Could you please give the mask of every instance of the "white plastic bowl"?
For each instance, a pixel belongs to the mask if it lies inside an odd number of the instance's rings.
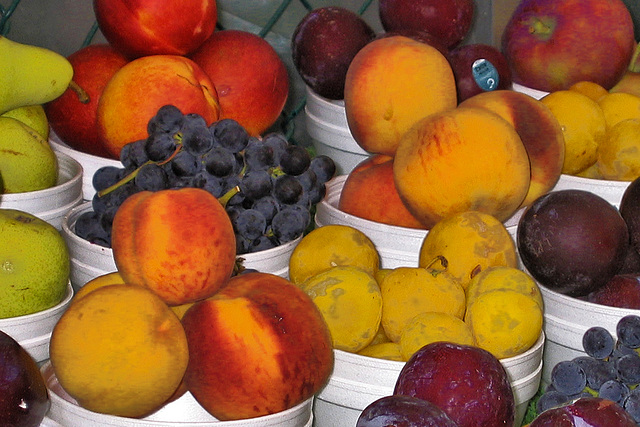
[[[348,175],[341,175],[335,177],[326,184],[327,192],[323,201],[317,205],[315,220],[317,226],[332,224],[346,225],[351,226],[361,231],[372,240],[380,255],[382,268],[394,268],[403,266],[414,267],[418,266],[421,245],[428,232],[427,230],[393,226],[365,219],[340,211],[338,207],[341,192]],[[505,226],[514,239],[516,235],[517,221],[525,210],[521,209],[505,222]]]
[[[544,353],[544,366],[542,380],[545,384],[550,383],[551,371],[558,362],[586,355],[582,345],[582,338],[587,329],[594,326],[604,327],[616,338],[616,325],[621,318],[629,314],[640,315],[640,310],[612,307],[585,301],[558,293],[540,285],[545,308],[544,313],[544,329],[547,336]]]
[[[71,282],[76,290],[94,278],[117,270],[112,249],[93,244],[77,236],[74,231],[77,219],[82,213],[93,210],[91,202],[86,202],[71,210],[64,218],[62,224],[62,234],[68,244],[71,261],[71,272],[70,276]],[[288,278],[288,270],[289,258],[291,253],[301,238],[301,237],[293,241],[265,251],[238,255],[239,258],[243,258],[243,264],[245,268],[252,269]]]
[[[168,404],[150,416],[140,419],[135,419],[95,413],[79,406],[75,400],[64,391],[57,380],[51,364],[47,362],[42,366],[41,370],[49,391],[51,402],[51,407],[43,426],[57,427],[57,424],[46,424],[51,422],[67,427],[136,427],[148,426],[157,427],[271,427],[311,427],[313,421],[312,406],[313,398],[309,399],[294,407],[276,414],[244,420],[224,421],[219,421],[207,412],[193,397],[188,391],[178,399]]]
[[[74,294],[71,284],[69,283],[65,297],[60,303],[48,309],[32,314],[10,318],[0,319],[0,329],[14,339],[38,362],[46,361],[49,357],[49,343],[52,331],[58,320],[69,305]]]
[[[84,175],[82,181],[82,192],[84,200],[91,200],[95,194],[95,190],[92,183],[93,176],[96,170],[104,166],[113,166],[121,168],[123,167],[122,163],[118,160],[110,159],[88,154],[71,148],[61,140],[52,129],[50,133],[49,141],[53,149],[58,152],[63,153],[77,160],[82,166],[84,170]]]
[[[553,190],[554,191],[570,189],[577,189],[591,192],[603,198],[612,204],[619,206],[623,195],[630,183],[629,181],[619,181],[594,179],[562,174]]]
[[[306,91],[305,122],[306,129],[318,154],[326,155],[332,158],[336,166],[336,174],[347,174],[362,161],[371,155],[361,148],[354,139],[349,129],[343,100],[330,100],[320,96],[307,86]]]
[[[371,403],[380,398],[392,394],[399,374],[405,363],[401,362],[364,356],[334,349],[335,360],[333,372],[328,383],[316,396],[314,403],[314,426],[319,427],[354,426],[362,410]],[[500,360],[508,375],[514,394],[516,405],[516,417],[514,426],[519,426],[526,412],[528,403],[538,390],[542,371],[544,338],[544,331],[532,348],[517,356]]]
[[[63,217],[69,210],[82,202],[82,189],[83,169],[81,164],[66,154],[56,152],[59,173],[57,184],[53,187],[41,190],[19,193],[0,194],[0,208],[20,210],[41,218],[60,230]]]
[[[548,92],[535,89],[524,86],[517,83],[513,83],[512,86],[512,90],[519,92],[524,93],[535,98],[536,99],[540,99],[546,95],[548,94]]]

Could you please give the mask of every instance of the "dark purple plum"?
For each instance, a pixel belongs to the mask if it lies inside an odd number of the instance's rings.
[[[0,425],[16,427],[35,427],[40,426],[50,406],[49,396],[41,373],[35,361],[23,347],[9,335],[0,331]]]
[[[375,31],[356,13],[344,8],[336,6],[329,6],[312,10],[307,15],[303,17],[294,30],[292,36],[292,56],[294,65],[302,79],[316,94],[329,99],[339,100],[344,98],[344,86],[346,73],[353,58],[361,48],[375,37]]]
[[[621,199],[619,209],[620,213],[627,224],[629,232],[630,242],[633,248],[640,253],[640,176],[630,183],[625,190]]]
[[[518,251],[523,264],[531,275],[542,285],[551,290],[570,296],[579,297],[587,295],[605,285],[621,268],[624,263],[629,244],[629,235],[626,224],[617,208],[601,197],[589,191],[570,189],[550,192],[536,199],[525,211],[519,221],[516,239]]]
[[[612,426],[621,427],[638,427],[633,418],[623,409],[613,401],[596,397],[583,397],[573,403],[563,406],[546,410],[536,417],[529,425],[529,427],[606,427]]]
[[[490,45],[478,43],[460,46],[450,51],[447,57],[454,73],[459,103],[470,97],[483,92],[510,89],[512,84],[511,72],[506,59],[501,51]]]
[[[617,274],[610,279],[606,284],[588,295],[587,300],[590,302],[613,307],[636,309],[640,309],[640,275],[634,274]]]
[[[410,396],[426,400],[441,408],[455,422],[462,427],[512,426],[515,418],[515,399],[505,369],[497,358],[487,351],[481,348],[440,341],[426,345],[413,354],[402,369],[395,386],[394,394]]]
[[[452,49],[461,43],[467,36],[473,23],[474,13],[474,0],[451,0],[447,1],[437,0],[379,0],[379,14],[382,25],[385,31],[412,30],[424,31],[439,39],[447,48]]]
[[[441,409],[432,403],[425,400],[414,397],[401,395],[393,395],[383,397],[369,404],[361,413],[355,427],[387,427],[391,426],[404,427],[460,427]]]

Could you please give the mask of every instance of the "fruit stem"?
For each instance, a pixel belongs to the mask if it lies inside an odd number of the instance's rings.
[[[448,267],[448,261],[445,256],[440,255],[436,255],[425,267],[425,269],[429,270],[432,275],[436,276],[441,273],[446,271]],[[435,268],[434,264],[439,261],[442,267],[441,269]]]
[[[632,72],[636,72],[639,71],[635,68],[635,64],[638,59],[640,55],[640,43],[638,43],[635,48],[629,64],[628,71]]]
[[[236,185],[219,198],[218,199],[218,200],[224,208],[225,207],[230,199],[235,195],[240,192],[240,187]]]
[[[69,84],[69,88],[73,90],[77,95],[79,99],[80,102],[84,104],[88,104],[90,102],[90,98],[87,92],[79,85],[74,81],[72,79]]]
[[[148,160],[120,180],[114,184],[98,192],[98,197],[101,197],[114,191],[123,185],[132,180],[136,177],[142,167],[151,164],[163,165],[167,163],[175,157],[177,153],[182,149],[182,145],[177,145],[174,151],[167,159],[160,161],[156,161]]]

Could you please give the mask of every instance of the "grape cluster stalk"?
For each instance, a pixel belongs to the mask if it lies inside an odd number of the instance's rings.
[[[636,422],[640,424],[640,362],[640,315],[626,315],[619,320],[616,326],[616,339],[605,327],[595,326],[587,329],[583,335],[582,342],[585,355],[559,362],[552,368],[550,382],[536,403],[536,410],[538,414],[548,409],[568,404],[584,396],[595,396],[610,400],[616,403],[628,412]]]
[[[120,154],[121,167],[105,166],[98,169],[91,179],[96,192],[92,200],[92,209],[78,216],[74,231],[80,237],[92,243],[107,247],[111,247],[111,227],[118,208],[130,195],[142,191],[154,191],[192,187],[204,189],[217,198],[225,207],[236,233],[237,255],[270,249],[299,238],[311,224],[313,208],[324,198],[327,183],[335,174],[336,168],[332,158],[322,155],[312,157],[305,148],[288,142],[282,133],[274,132],[258,137],[252,136],[234,119],[222,119],[209,125],[199,114],[183,114],[176,106],[167,105],[160,108],[147,124],[148,137],[125,145]]]

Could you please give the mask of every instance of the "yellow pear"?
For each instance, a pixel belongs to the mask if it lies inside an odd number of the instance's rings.
[[[39,133],[43,139],[48,140],[49,136],[49,123],[43,106],[39,104],[23,106],[8,111],[1,115],[3,117],[10,117],[19,120]]]

